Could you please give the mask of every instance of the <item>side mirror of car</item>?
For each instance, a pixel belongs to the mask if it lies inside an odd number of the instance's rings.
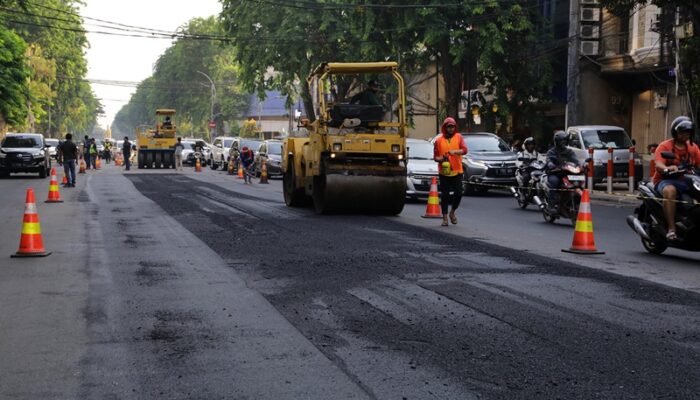
[[[674,153],[669,151],[663,151],[665,152],[661,152],[661,154],[662,158],[671,160],[676,158]]]

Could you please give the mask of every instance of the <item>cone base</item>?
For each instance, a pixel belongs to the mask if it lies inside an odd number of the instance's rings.
[[[45,200],[45,203],[62,203],[65,201],[61,200]]]
[[[19,258],[40,257],[44,257],[48,256],[52,254],[52,252],[48,252],[28,253],[19,253],[19,252],[12,255],[11,254],[11,258]]]
[[[439,218],[440,220],[442,217],[442,215],[424,215],[420,217],[422,218],[437,219]]]
[[[561,251],[563,252],[577,254],[605,254],[605,252],[596,250],[582,250],[576,249],[570,248],[572,249],[562,249]]]

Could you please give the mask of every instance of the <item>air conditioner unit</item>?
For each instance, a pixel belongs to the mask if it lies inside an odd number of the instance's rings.
[[[600,29],[598,25],[582,25],[580,31],[580,37],[583,39],[598,39],[600,36]]]
[[[599,8],[591,7],[582,7],[581,10],[581,21],[584,22],[596,22],[600,21],[600,17],[601,11]]]
[[[581,0],[581,4],[584,5],[599,5],[599,1],[597,0]]]
[[[597,41],[588,40],[584,40],[580,42],[580,53],[586,56],[598,56],[599,54],[599,42]]]
[[[668,98],[666,94],[660,93],[655,91],[654,93],[653,91],[653,105],[655,109],[665,109],[667,106],[668,102]]]

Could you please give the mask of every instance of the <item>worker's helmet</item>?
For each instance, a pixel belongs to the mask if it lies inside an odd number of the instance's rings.
[[[671,134],[673,138],[676,138],[678,132],[684,130],[694,130],[693,122],[689,117],[685,116],[679,116],[672,121],[671,126]],[[687,124],[691,124],[690,125],[689,129]]]
[[[557,149],[561,149],[565,148],[568,143],[568,135],[563,131],[556,131],[553,138],[554,144]]]

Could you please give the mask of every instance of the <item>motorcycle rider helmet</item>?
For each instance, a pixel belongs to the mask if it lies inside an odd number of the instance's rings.
[[[679,125],[683,122],[692,121],[689,117],[685,116],[679,116],[672,121],[670,128],[672,137],[675,138],[678,131],[677,129]]]
[[[553,139],[555,147],[559,150],[562,150],[567,146],[568,142],[568,135],[563,131],[556,131],[554,135]]]
[[[529,145],[536,145],[535,140],[533,137],[529,137],[525,139],[523,143],[523,148],[524,148]]]

